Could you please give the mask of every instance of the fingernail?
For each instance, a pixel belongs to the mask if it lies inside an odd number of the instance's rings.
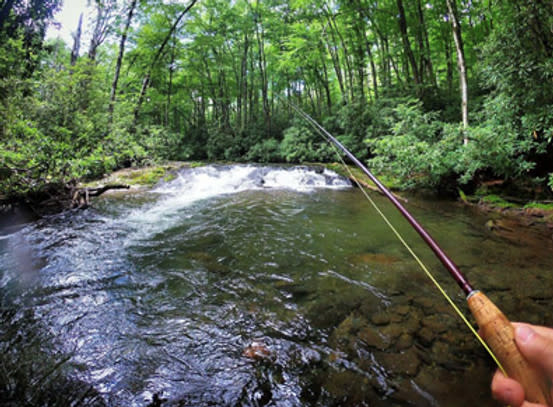
[[[523,325],[516,328],[515,333],[517,342],[519,342],[525,344],[530,342],[534,336],[535,335],[535,331],[528,327]]]

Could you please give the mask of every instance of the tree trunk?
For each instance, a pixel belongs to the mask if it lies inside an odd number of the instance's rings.
[[[258,1],[255,13],[256,18],[254,22],[255,24],[259,56],[258,61],[258,66],[261,78],[262,106],[263,106],[264,118],[267,135],[271,134],[271,123],[270,108],[268,100],[268,79],[266,71],[267,67],[264,49],[264,31],[259,10],[259,3]]]
[[[325,39],[325,43],[332,60],[334,69],[338,83],[341,95],[343,100],[347,102],[347,95],[344,86],[342,73],[340,65],[339,55],[337,53],[333,48],[331,43],[330,43],[326,29],[323,24],[323,31]]]
[[[448,95],[450,96],[452,95],[453,81],[453,65],[451,60],[452,56],[450,38],[449,36],[444,37],[445,55],[447,66],[447,73],[446,75],[447,79],[447,83]]]
[[[169,69],[169,81],[168,85],[167,98],[165,116],[165,126],[168,127],[169,125],[169,114],[171,106],[171,97],[173,89],[173,78],[175,59],[175,45],[173,41],[173,46],[171,52],[171,61]]]
[[[71,66],[74,66],[77,60],[79,55],[81,38],[82,32],[82,23],[83,15],[81,12],[79,19],[77,30],[75,34],[73,36],[74,41],[71,53],[71,57],[70,62]]]
[[[88,56],[91,61],[95,61],[97,50],[99,46],[103,43],[107,35],[109,29],[111,17],[112,9],[108,7],[111,6],[98,1],[96,3],[96,22],[93,30],[88,53]]]
[[[246,32],[244,35],[244,46],[242,58],[241,63],[241,75],[240,86],[239,109],[238,113],[240,124],[240,133],[244,130],[247,120],[248,114],[248,81],[247,66],[248,58],[249,40]],[[242,105],[244,111],[242,115]]]
[[[431,50],[429,40],[428,32],[425,21],[423,8],[420,0],[417,0],[417,7],[419,22],[424,43],[424,50],[421,50],[424,60],[424,66],[422,69],[426,71],[431,83],[435,87],[437,87],[437,82],[434,73],[432,61]]]
[[[324,45],[320,41],[321,62],[323,69],[323,77],[322,82],[324,89],[326,98],[326,102],[329,115],[330,114],[332,110],[332,105],[331,94],[329,84],[330,80],[329,82],[328,70],[327,65],[324,59]]]
[[[457,61],[460,79],[460,83],[462,118],[463,128],[468,128],[468,92],[466,68],[462,38],[460,25],[455,0],[446,0],[447,5],[453,32],[453,36],[457,54]],[[465,134],[463,141],[465,145],[469,142]]]
[[[198,0],[192,0],[190,4],[178,16],[165,37],[161,45],[158,49],[154,57],[151,61],[144,79],[143,83],[134,112],[133,127],[132,125],[133,130],[138,122],[141,107],[143,103],[146,91],[149,85],[152,72],[157,63],[161,57],[166,46],[172,36],[178,25],[182,19],[194,5]]]
[[[326,5],[325,9],[325,13],[331,29],[331,33],[333,37],[334,43],[337,43],[336,36],[339,40],[343,53],[343,59],[345,67],[346,77],[347,81],[349,84],[349,97],[352,101],[354,97],[353,92],[353,77],[352,68],[348,57],[349,53],[345,42],[343,37],[340,32],[336,24],[335,18]]]
[[[126,41],[128,34],[128,32],[136,5],[138,0],[132,0],[129,10],[124,29],[121,38],[118,55],[116,63],[116,68],[114,77],[111,88],[109,108],[108,107],[109,117],[109,124],[111,124],[113,119],[114,104],[115,104],[117,88],[121,69],[125,46]]]
[[[397,0],[397,5],[399,13],[399,17],[398,21],[402,39],[405,54],[413,72],[413,79],[416,86],[420,85],[422,83],[416,61],[413,53],[408,35],[407,28],[407,23],[404,9],[402,0]]]

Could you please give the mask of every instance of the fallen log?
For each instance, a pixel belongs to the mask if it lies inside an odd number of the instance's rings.
[[[90,206],[90,197],[95,197],[99,196],[109,190],[116,189],[129,189],[131,185],[123,184],[109,184],[101,187],[91,188],[79,188],[74,191],[72,195],[71,208],[84,209]]]

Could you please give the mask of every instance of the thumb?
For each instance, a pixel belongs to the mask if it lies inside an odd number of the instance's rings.
[[[515,337],[517,345],[521,352],[532,365],[539,367],[546,373],[549,378],[553,378],[553,339],[541,335],[529,326],[525,325],[520,325],[515,328]]]

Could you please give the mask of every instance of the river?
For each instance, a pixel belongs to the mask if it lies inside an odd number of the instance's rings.
[[[182,170],[175,179],[147,191],[110,194],[97,199],[91,209],[52,216],[26,225],[15,233],[0,236],[0,300],[2,305],[0,395],[6,405],[26,405],[163,406],[495,406],[488,392],[494,364],[358,190],[334,173],[303,167],[238,166],[211,166]],[[546,230],[497,222],[490,228],[490,216],[453,202],[411,197],[407,206],[479,289],[485,290],[510,318],[553,326],[553,240]],[[467,311],[462,293],[411,228],[381,195],[371,194],[463,310]]]

